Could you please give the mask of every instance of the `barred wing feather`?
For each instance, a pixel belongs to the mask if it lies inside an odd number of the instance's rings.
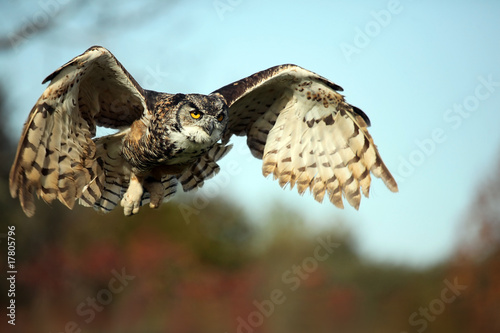
[[[222,95],[230,107],[229,112],[230,118],[228,130],[224,139],[228,141],[231,135],[246,135],[249,148],[254,156],[263,160],[263,176],[272,174],[282,187],[290,184],[290,188],[296,187],[301,195],[308,187],[317,201],[321,202],[327,192],[330,201],[338,207],[343,208],[343,196],[351,206],[358,210],[362,194],[368,197],[371,181],[371,174],[382,179],[388,188],[395,193],[398,189],[396,182],[382,160],[371,136],[368,131],[369,119],[361,110],[345,102],[344,97],[338,93],[342,88],[316,74],[294,65],[281,65],[265,70],[221,88],[213,93]]]

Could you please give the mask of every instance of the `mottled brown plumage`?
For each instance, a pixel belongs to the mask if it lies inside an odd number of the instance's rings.
[[[179,182],[185,192],[199,187],[220,170],[216,162],[232,148],[228,143],[232,135],[246,135],[249,148],[254,156],[263,160],[263,174],[274,176],[284,188],[288,183],[302,194],[309,188],[316,200],[322,201],[325,195],[338,207],[343,207],[343,196],[356,210],[360,205],[361,193],[368,197],[372,174],[382,179],[391,191],[397,191],[397,185],[381,158],[367,129],[370,120],[362,111],[346,103],[337,85],[309,71],[294,65],[281,65],[262,71],[219,89],[209,95],[160,93],[143,89],[107,49],[95,46],[65,64],[43,81],[51,81],[33,108],[25,125],[10,176],[10,190],[13,197],[19,197],[23,209],[29,217],[35,213],[34,194],[49,203],[57,199],[72,209],[75,202],[107,212],[121,202],[126,215],[137,213],[141,205],[149,203],[151,207],[157,207],[175,195]],[[95,138],[97,126],[121,129],[116,134]]]

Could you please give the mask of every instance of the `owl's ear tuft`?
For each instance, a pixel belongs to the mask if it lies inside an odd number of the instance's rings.
[[[171,103],[175,105],[178,104],[186,99],[186,95],[181,93],[176,93],[178,94],[172,95],[171,99]]]

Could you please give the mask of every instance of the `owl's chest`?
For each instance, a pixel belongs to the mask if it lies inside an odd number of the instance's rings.
[[[200,157],[210,150],[214,143],[209,142],[201,143],[194,142],[186,138],[183,134],[177,132],[173,132],[169,134],[168,147],[165,147],[169,154],[165,154],[163,160],[162,158],[162,163],[167,165],[184,164],[196,161]]]
[[[211,149],[205,145],[194,144],[189,144],[181,143],[183,144],[173,143],[169,148],[169,154],[164,156],[160,161],[163,164],[170,165],[181,164],[185,164],[196,161],[200,157],[207,153]]]
[[[210,150],[214,143],[210,142],[198,143],[188,139],[183,133],[166,131],[162,133],[151,130],[147,130],[146,126],[140,124],[131,128],[128,132],[123,141],[122,154],[125,158],[136,171],[140,173],[161,166],[166,166],[173,167],[178,166],[183,168],[195,162],[200,157]]]

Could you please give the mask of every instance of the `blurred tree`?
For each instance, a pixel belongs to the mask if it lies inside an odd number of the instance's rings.
[[[104,28],[109,32],[132,28],[148,23],[153,16],[163,14],[175,7],[178,0],[161,1],[151,0],[125,3],[117,0],[104,2],[95,0],[88,1],[74,0],[72,1],[41,1],[33,2],[33,6],[16,6],[12,4],[10,10],[18,12],[19,20],[4,35],[0,35],[0,51],[8,51],[17,49],[27,42],[32,42],[44,34],[55,30],[68,31],[68,25],[79,15],[85,13],[89,22],[86,33],[90,35],[100,34]]]
[[[495,171],[488,175],[486,180],[481,184],[477,194],[469,209],[469,211],[464,220],[459,249],[461,255],[478,258],[484,258],[488,256],[499,249],[500,243],[500,174]],[[492,169],[497,171],[500,166],[500,157],[496,167]]]
[[[500,332],[500,326],[500,204],[500,173],[492,172],[480,187],[475,199],[472,203],[464,222],[456,258],[449,268],[448,279],[458,278],[466,288],[464,295],[457,311],[467,314],[467,321],[462,318],[461,322],[471,332]],[[492,170],[497,170],[500,166],[500,157],[497,166]],[[461,313],[456,313],[458,318]]]
[[[13,159],[13,146],[12,142],[9,137],[6,133],[6,129],[4,126],[0,126],[0,160],[5,162],[3,163],[0,164],[0,188],[3,190],[0,190],[0,206],[7,202],[6,198],[4,196],[9,193],[5,191],[8,187],[7,179],[10,167],[10,163],[4,163]],[[0,81],[0,116],[3,119],[7,119],[8,115],[6,111],[6,93],[3,85]],[[2,205],[0,208],[4,208]]]

